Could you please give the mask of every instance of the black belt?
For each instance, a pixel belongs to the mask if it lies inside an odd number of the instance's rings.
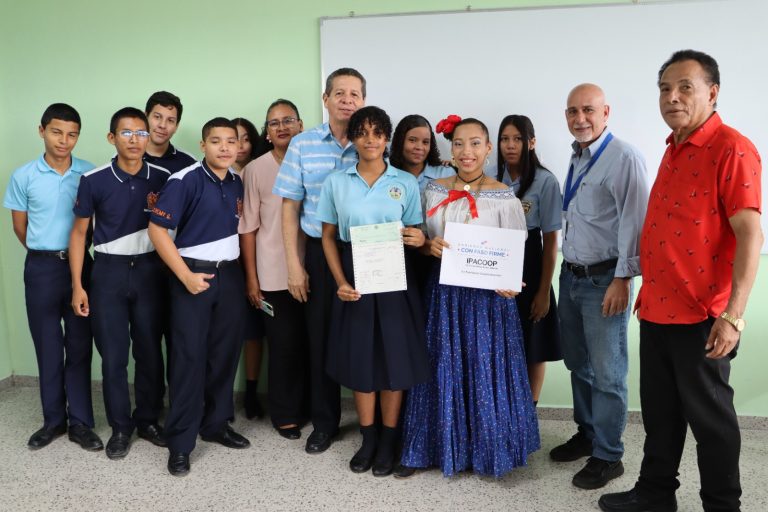
[[[612,270],[615,269],[618,259],[614,258],[609,260],[590,265],[583,266],[570,263],[566,261],[563,262],[563,266],[570,271],[576,276],[580,278],[597,275],[603,275]]]
[[[133,255],[122,255],[102,253],[94,250],[94,259],[97,260],[110,261],[122,263],[131,263],[135,261],[152,258],[159,258],[158,254],[154,251],[152,251],[145,253]]]
[[[56,251],[40,250],[28,249],[28,254],[33,256],[52,257],[57,258],[61,260],[68,260],[68,251],[67,249]]]
[[[230,265],[237,264],[239,260],[236,259],[232,260],[226,260],[212,261],[195,259],[191,258],[183,257],[183,261],[184,260],[191,270],[202,269],[216,269],[225,267]]]

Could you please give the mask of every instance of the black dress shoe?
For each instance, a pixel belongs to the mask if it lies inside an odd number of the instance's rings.
[[[393,475],[395,478],[402,479],[408,478],[412,476],[416,473],[416,468],[407,466],[399,464],[393,469]]]
[[[103,444],[98,435],[93,432],[90,428],[81,424],[76,425],[70,425],[68,435],[69,440],[78,444],[84,449],[88,451],[98,451],[103,449]]]
[[[116,432],[109,438],[105,451],[108,458],[114,460],[124,458],[128,453],[130,449],[131,439],[130,435],[120,432]]]
[[[56,438],[67,432],[67,426],[64,424],[51,428],[45,427],[45,426],[34,433],[30,438],[28,442],[28,447],[31,449],[38,449],[46,446],[52,442]]]
[[[137,435],[141,438],[147,440],[156,446],[161,447],[166,447],[167,444],[162,427],[156,424],[150,424],[144,427],[137,428]]]
[[[243,436],[234,431],[229,425],[227,425],[217,433],[210,435],[201,435],[201,438],[205,441],[218,443],[226,447],[236,449],[242,449],[250,447],[250,442]]]
[[[586,435],[579,431],[569,441],[554,448],[550,451],[550,457],[553,461],[560,462],[569,462],[592,455],[592,441]]]
[[[675,495],[673,494],[655,498],[649,498],[642,495],[635,489],[625,492],[606,494],[600,497],[598,504],[601,510],[605,512],[673,512],[677,511],[677,504]]]
[[[387,476],[393,473],[394,465],[394,460],[392,456],[386,457],[379,457],[378,454],[374,461],[372,468],[372,472],[373,476],[378,477],[382,477]]]
[[[189,454],[185,453],[177,453],[171,452],[169,456],[167,467],[170,474],[174,476],[184,476],[189,473],[190,469]]]
[[[327,450],[332,443],[336,433],[331,434],[314,430],[307,439],[305,450],[307,453],[314,454],[321,453]]]
[[[600,459],[596,457],[590,457],[587,462],[586,466],[574,476],[572,482],[574,486],[584,489],[595,489],[603,487],[611,480],[620,476],[625,472],[621,460],[613,462]]]
[[[352,458],[349,463],[350,470],[356,473],[362,473],[366,472],[371,469],[372,463],[372,457],[368,457],[364,455],[361,455],[359,451]]]
[[[280,436],[290,440],[298,440],[301,436],[301,429],[297,426],[293,426],[295,427],[291,427],[283,428],[277,427],[276,429]]]

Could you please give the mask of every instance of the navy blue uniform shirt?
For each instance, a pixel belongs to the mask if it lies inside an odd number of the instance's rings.
[[[149,163],[162,167],[171,173],[175,173],[186,168],[196,163],[197,161],[193,156],[186,152],[176,148],[171,143],[164,154],[158,157],[145,153],[144,160]]]

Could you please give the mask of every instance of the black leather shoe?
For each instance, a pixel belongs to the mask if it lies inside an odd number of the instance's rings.
[[[673,512],[677,511],[677,504],[675,495],[673,494],[655,498],[648,498],[641,495],[636,489],[624,492],[607,494],[600,497],[598,504],[601,510],[605,512]]]
[[[234,431],[228,424],[223,429],[216,433],[211,435],[202,435],[201,438],[205,441],[218,443],[226,447],[236,449],[242,449],[250,447],[250,442],[243,436]]]
[[[131,439],[130,435],[120,432],[116,432],[109,439],[105,450],[107,457],[112,460],[124,458],[128,453],[130,449]]]
[[[167,467],[170,474],[174,476],[184,476],[188,474],[190,470],[189,454],[185,453],[175,453],[171,452],[169,456]]]
[[[372,467],[372,472],[373,476],[378,477],[382,477],[387,476],[393,473],[394,465],[394,459],[391,455],[382,457],[377,454]]]
[[[550,457],[553,461],[560,462],[569,462],[592,455],[592,442],[586,435],[579,431],[569,441],[554,448],[550,451]]]
[[[30,438],[28,442],[28,447],[31,449],[38,449],[46,446],[52,442],[53,440],[67,432],[67,426],[64,424],[51,428],[45,427],[45,426],[34,433]]]
[[[162,427],[157,424],[150,424],[144,427],[137,428],[137,433],[138,437],[147,440],[157,447],[166,447],[167,444]]]
[[[372,463],[372,457],[367,457],[363,455],[359,455],[359,450],[352,458],[349,463],[350,470],[356,473],[362,473],[366,472],[371,469]]]
[[[314,430],[307,439],[305,450],[307,453],[314,454],[321,453],[327,450],[332,443],[336,433],[331,434]]]
[[[585,467],[574,476],[572,482],[574,486],[584,489],[595,489],[603,487],[611,480],[620,476],[624,473],[624,468],[621,460],[613,462],[603,460],[596,457],[590,457]]]
[[[297,426],[292,427],[282,428],[276,428],[277,432],[283,437],[290,440],[298,440],[301,436],[301,429]]]
[[[78,444],[84,449],[88,451],[98,451],[103,449],[103,444],[98,435],[93,432],[90,428],[84,425],[79,424],[77,425],[70,425],[68,435],[69,440]]]
[[[416,468],[407,466],[399,464],[393,469],[393,475],[395,478],[402,479],[408,478],[412,476],[416,473]]]

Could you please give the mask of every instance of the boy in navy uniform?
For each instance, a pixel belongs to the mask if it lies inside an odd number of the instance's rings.
[[[172,338],[171,352],[170,407],[165,430],[169,451],[168,470],[173,475],[185,475],[189,470],[189,454],[194,449],[198,432],[205,441],[216,442],[231,448],[247,448],[250,442],[232,429],[227,422],[234,418],[232,388],[242,342],[243,320],[245,313],[245,289],[243,275],[238,263],[239,252],[238,225],[242,210],[243,186],[239,177],[230,167],[235,161],[239,144],[236,126],[225,118],[215,118],[203,125],[201,147],[205,156],[202,161],[171,176],[162,191],[150,218],[149,235],[158,252],[175,276],[170,281]],[[177,229],[175,244],[168,233],[168,229]]]
[[[79,114],[69,105],[58,103],[49,106],[42,115],[39,133],[44,142],[45,152],[39,159],[28,163],[14,171],[4,199],[4,206],[12,210],[13,228],[20,242],[27,250],[24,271],[26,310],[37,359],[44,424],[27,442],[30,449],[42,448],[67,431],[69,421],[69,439],[88,450],[99,450],[103,448],[102,442],[92,430],[94,423],[91,394],[91,366],[92,346],[90,325],[87,319],[76,317],[69,305],[72,292],[67,246],[73,219],[72,209],[81,175],[94,167],[88,162],[74,157],[71,153],[78,140],[81,124]],[[90,264],[82,272],[87,275]]]
[[[72,278],[72,306],[76,315],[91,318],[95,344],[102,357],[103,390],[106,414],[113,433],[106,446],[106,455],[111,459],[121,459],[128,453],[133,432],[159,446],[165,446],[162,430],[157,424],[163,405],[164,388],[161,343],[163,323],[167,315],[166,296],[163,284],[166,271],[147,234],[150,211],[170,173],[166,169],[144,162],[143,157],[149,136],[146,116],[138,108],[126,107],[112,115],[107,139],[117,149],[117,155],[108,163],[85,174],[80,181],[77,198],[73,211],[76,217],[70,239],[70,263]],[[85,241],[92,218],[94,223],[94,262],[89,293],[80,285],[82,264],[85,254]],[[129,351],[131,344],[135,365],[135,410],[132,416],[127,371]]]
[[[152,94],[147,102],[145,111],[149,124],[149,140],[144,158],[148,162],[167,169],[171,174],[196,163],[195,157],[173,146],[170,142],[180,123],[183,109],[180,99],[175,95],[166,91],[159,91]]]

